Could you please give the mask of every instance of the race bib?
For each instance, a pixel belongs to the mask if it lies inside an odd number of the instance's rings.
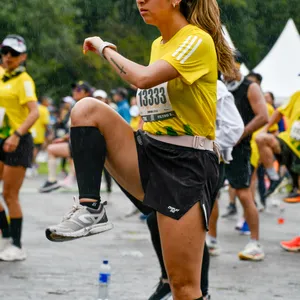
[[[295,121],[292,126],[290,133],[290,137],[293,139],[298,140],[296,141],[300,141],[300,121]]]
[[[5,116],[6,109],[2,107],[0,107],[0,128],[4,127],[3,126],[3,123]]]
[[[169,97],[167,88],[168,84],[167,82],[164,83],[149,89],[138,89],[137,94],[138,105],[140,110],[140,114],[144,122],[160,121],[176,117],[176,114],[172,107]]]

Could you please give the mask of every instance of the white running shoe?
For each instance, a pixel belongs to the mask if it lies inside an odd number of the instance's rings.
[[[219,256],[221,253],[221,248],[217,240],[213,240],[208,236],[206,240],[207,248],[208,246],[209,254],[212,256]]]
[[[8,246],[9,246],[12,242],[11,238],[0,238],[0,252],[1,252]]]
[[[258,241],[250,241],[246,246],[238,255],[241,261],[242,260],[257,261],[261,261],[265,258],[265,254],[264,253],[263,248]]]
[[[63,180],[59,181],[60,188],[61,187],[66,189],[70,189],[74,188],[76,181],[73,175],[69,175]]]
[[[0,260],[4,261],[8,261],[8,262],[25,260],[27,257],[25,250],[22,248],[16,247],[15,245],[11,244],[9,244],[4,250],[0,252]]]
[[[79,201],[74,196],[74,204],[71,211],[66,214],[61,222],[57,225],[46,228],[46,236],[50,241],[57,242],[62,242],[71,240],[92,235],[107,231],[113,228],[113,225],[108,220],[104,206],[106,202],[100,204],[99,209],[94,209],[84,206],[80,205]]]

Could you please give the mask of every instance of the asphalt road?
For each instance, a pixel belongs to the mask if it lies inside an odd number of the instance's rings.
[[[38,300],[97,300],[97,281],[99,268],[102,259],[108,259],[112,267],[112,280],[110,288],[110,300],[146,300],[154,289],[160,276],[158,264],[151,244],[147,227],[137,216],[127,219],[123,217],[130,207],[130,203],[116,187],[110,198],[107,208],[109,218],[113,222],[115,227],[112,231],[99,235],[67,243],[51,243],[45,237],[44,230],[48,225],[56,224],[72,205],[72,196],[77,194],[75,190],[65,191],[60,190],[50,194],[40,194],[36,191],[44,178],[39,178],[27,180],[22,188],[21,199],[24,211],[24,227],[23,242],[28,254],[28,258],[25,262],[8,263],[0,262],[0,299],[23,300],[27,299]],[[271,206],[267,212],[260,214],[261,224],[261,240],[266,253],[266,261],[257,263],[238,261],[237,253],[246,245],[248,237],[242,236],[233,230],[236,219],[228,220],[220,219],[219,226],[219,237],[222,248],[222,255],[211,259],[210,284],[210,290],[213,300],[272,300],[283,299],[300,300],[300,253],[293,254],[283,251],[279,246],[279,241],[291,238],[300,233],[300,205],[287,206],[285,212],[285,224],[278,226],[277,221],[279,209]],[[223,192],[220,204],[223,211],[227,203],[227,193]],[[108,196],[104,193],[103,198]]]

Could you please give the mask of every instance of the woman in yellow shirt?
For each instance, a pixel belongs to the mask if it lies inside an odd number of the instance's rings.
[[[21,244],[21,236],[23,216],[19,201],[19,191],[22,185],[25,174],[26,168],[31,166],[33,153],[33,141],[29,130],[35,122],[39,116],[34,82],[27,72],[24,66],[27,56],[27,50],[25,42],[23,38],[17,35],[8,35],[1,44],[1,52],[3,64],[6,71],[0,82],[0,135],[1,139],[0,152],[1,169],[3,170],[3,197],[7,206],[10,218],[10,225],[8,225],[4,208],[0,204],[0,228],[2,232],[2,238],[0,241],[0,260],[9,261],[22,260],[26,258],[26,254]]]
[[[60,224],[47,228],[46,233],[47,238],[53,241],[64,241],[98,233],[111,229],[112,225],[108,220],[99,194],[102,170],[104,165],[130,198],[144,213],[156,210],[165,263],[174,299],[203,299],[200,288],[202,258],[205,236],[218,176],[218,158],[214,144],[216,113],[216,90],[218,69],[229,76],[234,74],[234,66],[232,53],[222,34],[219,13],[219,8],[216,0],[137,0],[137,5],[141,15],[146,23],[157,27],[161,33],[160,37],[153,42],[149,66],[143,66],[129,60],[117,52],[117,47],[97,37],[87,38],[84,43],[84,52],[91,51],[106,59],[121,78],[138,87],[137,96],[141,115],[144,122],[143,131],[136,132],[115,112],[107,106],[92,98],[86,98],[76,104],[72,112],[71,140],[79,190],[80,204],[77,200],[71,212]]]

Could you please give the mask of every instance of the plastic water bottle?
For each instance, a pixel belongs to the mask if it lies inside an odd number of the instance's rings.
[[[109,300],[109,288],[111,273],[111,268],[109,264],[108,260],[104,260],[100,268],[99,277],[99,283],[98,300]]]

